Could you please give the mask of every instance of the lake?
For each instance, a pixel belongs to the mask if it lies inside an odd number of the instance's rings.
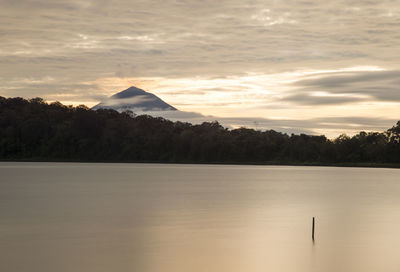
[[[97,272],[122,271],[145,272],[311,272],[353,272],[400,271],[400,170],[392,169],[278,166],[196,165],[152,164],[31,163],[2,162],[0,166],[0,271],[37,272]],[[312,216],[316,217],[315,243],[311,238]]]

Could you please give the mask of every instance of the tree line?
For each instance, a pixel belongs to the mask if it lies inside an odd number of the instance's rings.
[[[83,105],[75,107],[64,105],[58,102],[47,103],[41,98],[28,99],[0,97],[0,160],[74,161],[133,162],[220,163],[293,164],[330,165],[363,164],[374,165],[385,164],[400,165],[400,120],[396,125],[384,132],[361,132],[351,137],[342,135],[332,140],[322,136],[286,134],[272,130],[260,131],[247,128],[231,129],[224,128],[217,122],[206,122],[196,125],[184,122],[173,122],[163,118],[144,115],[137,116],[133,113],[128,111],[120,113],[109,109],[92,110]]]

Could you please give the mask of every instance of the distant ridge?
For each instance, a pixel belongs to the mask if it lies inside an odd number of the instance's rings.
[[[165,102],[154,94],[145,91],[139,88],[133,86],[125,90],[115,94],[96,105],[92,108],[93,110],[102,109],[113,109],[121,112],[126,110],[139,111],[176,111],[177,109]]]

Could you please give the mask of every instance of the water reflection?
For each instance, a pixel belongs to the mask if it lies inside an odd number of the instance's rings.
[[[225,271],[236,272],[249,271],[310,272],[349,271],[353,272],[398,271],[400,264],[397,254],[400,248],[400,239],[397,234],[400,225],[399,170],[387,169],[305,167],[173,165],[103,164],[0,163],[0,271],[86,271],[196,272],[205,271]],[[315,243],[311,238],[311,219],[316,216]]]

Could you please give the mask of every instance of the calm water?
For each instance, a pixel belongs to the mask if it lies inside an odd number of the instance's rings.
[[[318,271],[353,272],[400,271],[400,170],[388,169],[310,167],[175,165],[125,164],[25,163],[0,163],[0,271],[37,272],[69,271],[74,272],[130,271],[135,272],[303,272]],[[311,241],[311,220],[316,215],[316,242]]]

